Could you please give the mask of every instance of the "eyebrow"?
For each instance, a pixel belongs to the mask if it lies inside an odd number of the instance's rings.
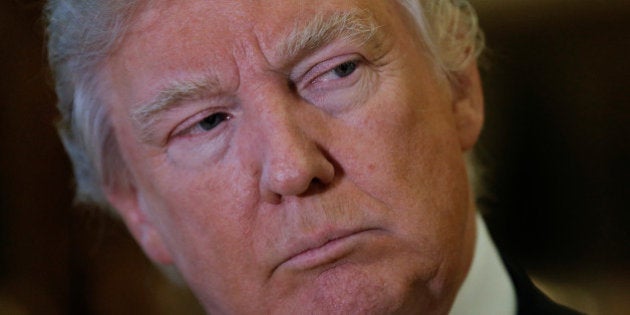
[[[377,49],[385,36],[382,29],[376,22],[371,12],[365,9],[354,9],[349,11],[337,12],[323,12],[310,19],[304,26],[296,25],[293,30],[285,39],[281,41],[277,48],[284,60],[294,60],[303,55],[318,49],[336,40],[343,39],[355,42],[360,46],[370,43],[374,43]],[[135,127],[139,131],[141,140],[145,142],[151,142],[155,134],[155,127],[163,113],[174,109],[186,101],[197,100],[209,95],[216,95],[222,93],[219,79],[215,76],[187,80],[176,80],[171,82],[165,87],[161,89],[153,99],[146,104],[141,105],[131,112],[131,117]]]
[[[279,45],[278,51],[280,52],[285,60],[297,59],[300,55],[313,51],[339,39],[343,39],[355,42],[360,45],[364,45],[371,42],[380,43],[384,37],[384,33],[381,26],[378,25],[370,11],[366,9],[354,9],[349,11],[337,12],[321,12],[307,22],[304,26],[296,25],[293,30]]]
[[[139,106],[131,112],[131,117],[135,127],[139,130],[141,139],[145,142],[150,142],[155,132],[154,127],[159,121],[160,114],[167,111],[172,110],[185,101],[192,101],[202,99],[203,96],[216,94],[220,93],[221,89],[219,81],[216,77],[204,77],[185,81],[179,80],[171,81],[168,86],[160,90],[154,98],[146,104]]]

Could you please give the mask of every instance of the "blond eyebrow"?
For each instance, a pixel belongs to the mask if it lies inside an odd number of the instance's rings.
[[[162,88],[152,100],[146,104],[139,105],[131,113],[131,117],[135,128],[139,131],[141,139],[146,142],[150,140],[154,133],[154,127],[159,121],[160,114],[173,109],[184,102],[197,100],[203,98],[204,96],[216,94],[220,92],[220,85],[217,78],[204,77],[202,78],[187,80],[176,80],[169,83],[166,87]]]
[[[363,45],[374,40],[379,43],[384,36],[382,28],[376,22],[373,16],[369,10],[353,9],[353,10],[341,12],[323,12],[308,21],[305,26],[296,25],[293,30],[279,45],[278,49],[286,59],[293,59],[302,54],[322,47],[329,43],[339,39],[353,41],[360,45]]]

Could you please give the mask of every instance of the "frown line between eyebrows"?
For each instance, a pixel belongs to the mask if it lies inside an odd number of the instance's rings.
[[[180,106],[186,101],[197,100],[209,95],[213,95],[217,94],[221,91],[218,79],[213,77],[204,77],[200,78],[187,80],[174,80],[158,91],[156,96],[152,100],[145,104],[141,104],[134,109],[131,113],[131,117],[134,127],[139,134],[140,138],[143,142],[153,142],[156,132],[156,124],[160,123],[160,118],[164,113],[172,110]]]

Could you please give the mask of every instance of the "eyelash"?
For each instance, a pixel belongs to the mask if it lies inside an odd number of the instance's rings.
[[[223,112],[218,112],[210,115],[206,117],[199,122],[194,125],[193,127],[198,127],[194,129],[202,129],[204,130],[199,132],[208,131],[209,131],[215,128],[220,124],[225,121],[227,121],[231,119],[231,115],[228,114]],[[203,126],[205,124],[210,124],[207,128]],[[217,119],[221,119],[218,122]]]
[[[365,61],[360,56],[354,55],[346,55],[340,56],[327,60],[316,65],[310,69],[303,78],[304,84],[303,88],[307,88],[308,85],[318,85],[331,80],[324,79],[327,75],[334,74],[339,67],[346,65],[353,65],[350,73],[344,76],[340,76],[337,74],[339,80],[352,76],[362,65]]]
[[[205,133],[210,132],[218,128],[222,124],[226,121],[232,120],[232,115],[228,113],[220,111],[209,112],[205,111],[194,116],[187,120],[192,122],[189,126],[185,121],[182,125],[187,126],[178,130],[174,131],[172,137],[190,137]],[[210,121],[211,127],[207,130],[201,125],[208,122],[208,119],[212,119],[217,118],[222,119],[217,122],[216,120]]]

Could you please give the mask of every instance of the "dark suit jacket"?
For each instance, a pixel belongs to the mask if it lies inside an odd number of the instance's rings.
[[[506,267],[514,285],[517,297],[517,315],[579,315],[580,313],[568,308],[554,302],[546,296],[532,283],[530,279],[524,271],[515,265],[504,259]]]

